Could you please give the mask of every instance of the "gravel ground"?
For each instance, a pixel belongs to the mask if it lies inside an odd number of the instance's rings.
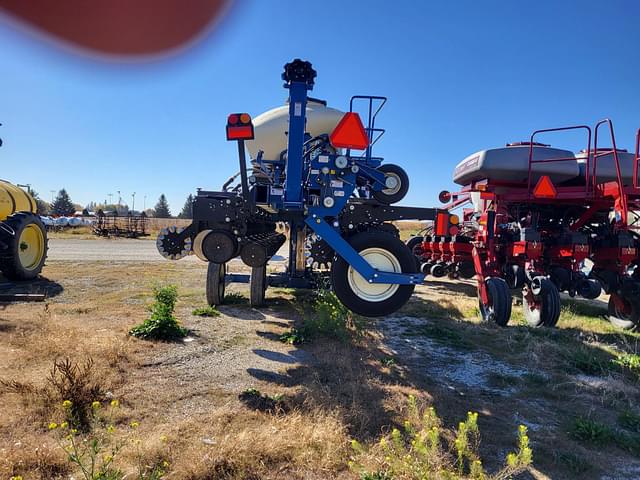
[[[158,253],[155,241],[130,239],[53,239],[49,239],[49,248],[48,259],[52,261],[114,261],[137,262],[166,262],[167,260]],[[281,249],[278,257],[274,257],[273,261],[283,260],[286,256],[286,249]],[[189,256],[180,261],[196,262],[200,261],[194,256]],[[240,259],[235,259],[230,262],[241,264]]]

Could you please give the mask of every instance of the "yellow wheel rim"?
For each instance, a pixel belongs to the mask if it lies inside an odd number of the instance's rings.
[[[41,229],[36,224],[30,224],[25,227],[21,233],[18,244],[20,263],[25,270],[33,270],[38,267],[44,255],[45,245],[44,235]]]

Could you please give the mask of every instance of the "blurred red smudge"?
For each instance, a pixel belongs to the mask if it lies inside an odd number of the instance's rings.
[[[149,55],[158,54],[184,46],[206,31],[209,26],[225,13],[231,0],[44,0],[40,1],[22,0],[0,0],[0,10],[13,15],[29,25],[79,47],[103,54],[112,55]]]

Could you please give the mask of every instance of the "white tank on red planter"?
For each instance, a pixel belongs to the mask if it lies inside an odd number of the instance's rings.
[[[475,181],[487,179],[496,181],[524,183],[528,181],[530,149],[530,145],[524,141],[519,143],[509,144],[505,147],[483,150],[475,153],[467,157],[456,166],[453,176],[453,181],[460,185],[467,185]],[[568,159],[563,161],[532,164],[532,184],[536,182],[543,175],[548,175],[554,183],[558,183],[574,179],[580,175],[580,170],[573,152],[540,144],[533,144],[533,160]]]

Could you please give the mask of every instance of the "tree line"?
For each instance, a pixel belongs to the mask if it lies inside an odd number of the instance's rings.
[[[86,214],[100,210],[104,212],[117,212],[118,215],[125,215],[129,213],[130,209],[127,204],[110,204],[91,202],[85,206],[80,205],[73,202],[65,188],[62,188],[58,193],[52,202],[47,202],[40,197],[37,191],[31,189],[30,192],[37,204],[37,214],[42,215],[71,216],[80,211]],[[144,213],[148,216],[159,218],[170,218],[172,216],[169,204],[165,194],[161,194],[157,202],[153,208],[146,209]],[[176,217],[188,219],[193,218],[192,204],[194,199],[193,195],[189,194],[182,209]]]

